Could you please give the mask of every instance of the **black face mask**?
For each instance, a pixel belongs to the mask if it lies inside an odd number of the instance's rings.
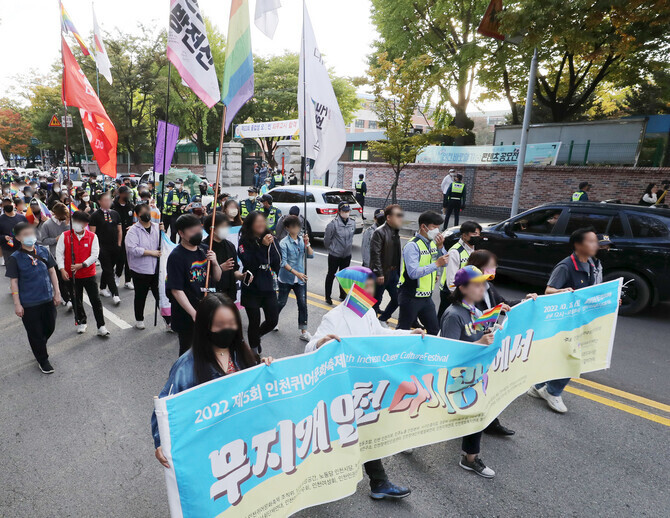
[[[9,213],[13,212],[13,206],[11,205],[4,205],[3,208],[4,212]]]
[[[217,347],[222,348],[227,348],[231,345],[237,334],[239,330],[235,329],[228,328],[217,332],[208,331],[208,337],[211,342]]]
[[[483,240],[481,236],[471,236],[469,242],[471,246],[476,248],[482,244]]]
[[[203,238],[202,232],[198,232],[198,233],[192,236],[188,239],[189,244],[193,246],[197,246],[202,242],[202,238]]]
[[[146,223],[151,221],[151,214],[149,213],[142,213],[139,218],[141,221]]]

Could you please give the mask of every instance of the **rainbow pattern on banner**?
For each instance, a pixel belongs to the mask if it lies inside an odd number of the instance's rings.
[[[84,41],[77,30],[71,18],[66,10],[64,6],[61,1],[60,5],[61,17],[61,22],[62,32],[67,33],[71,33],[77,41],[84,55],[86,56],[91,55]]]
[[[364,291],[358,284],[353,284],[348,296],[344,303],[346,307],[352,310],[357,316],[362,317],[373,307],[377,300]]]
[[[249,11],[248,0],[233,0],[231,6],[222,90],[222,101],[226,107],[225,129],[227,130],[238,111],[254,94],[254,82],[253,59],[251,45]]]
[[[500,304],[484,312],[481,316],[474,320],[473,325],[476,326],[481,326],[484,328],[489,327],[497,321],[500,314],[502,310],[502,304]]]

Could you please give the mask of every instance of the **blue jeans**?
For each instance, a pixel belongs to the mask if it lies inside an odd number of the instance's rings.
[[[278,296],[279,313],[283,309],[287,302],[289,294],[292,290],[294,293],[297,301],[298,309],[298,326],[300,330],[307,330],[307,309],[306,288],[306,284],[301,284],[297,283],[293,284],[289,284],[278,282],[279,291]]]
[[[561,379],[553,380],[535,385],[535,388],[539,390],[541,388],[546,385],[548,393],[553,396],[560,396],[564,389],[568,384],[570,382],[570,378]]]
[[[398,270],[391,270],[385,278],[384,280],[384,284],[376,286],[375,295],[377,302],[374,308],[376,312],[382,312],[379,318],[380,322],[386,322],[398,307],[398,290],[399,274]],[[390,299],[385,309],[381,311],[380,304],[385,290],[389,293]]]

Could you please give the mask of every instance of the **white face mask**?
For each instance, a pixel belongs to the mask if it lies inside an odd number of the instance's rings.
[[[229,209],[228,208],[227,213],[229,216],[234,218],[235,217],[238,215],[238,209]]]
[[[88,202],[90,201],[90,197],[89,196],[86,196],[82,197],[82,199],[84,202]]]
[[[61,188],[57,187],[53,188],[53,190],[54,192],[59,193],[61,192]]]
[[[439,228],[435,228],[428,231],[427,232],[427,236],[430,240],[434,240],[436,237],[440,232]]]
[[[229,233],[229,228],[227,227],[218,227],[220,228],[216,229],[216,233],[217,237],[221,240],[226,239]]]
[[[72,230],[73,228],[74,232],[79,233],[83,231],[84,229],[84,225],[78,222],[74,222],[72,225]]]

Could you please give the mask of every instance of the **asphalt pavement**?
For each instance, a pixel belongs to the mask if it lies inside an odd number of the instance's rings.
[[[569,410],[564,416],[553,413],[540,401],[522,395],[500,416],[504,424],[518,431],[514,438],[483,437],[482,457],[498,474],[493,480],[484,480],[458,467],[459,439],[417,449],[410,455],[400,454],[383,461],[392,482],[410,487],[413,494],[400,502],[374,502],[367,496],[368,479],[362,478],[355,496],[300,512],[299,517],[463,517],[668,516],[670,497],[668,489],[670,412],[670,321],[670,305],[664,304],[640,316],[619,318],[611,369],[588,375],[586,380],[571,383],[563,397]],[[176,335],[166,333],[161,325],[141,331],[133,328],[132,291],[121,288],[122,304],[117,308],[104,298],[111,338],[101,339],[90,329],[86,335],[75,335],[72,314],[59,307],[57,328],[48,348],[56,373],[46,376],[39,371],[29,348],[21,322],[15,315],[3,278],[0,282],[0,500],[0,517],[168,517],[163,471],[154,457],[150,428],[152,397],[161,390],[178,350]],[[263,337],[264,353],[277,357],[300,354],[305,346],[298,338],[296,301],[290,299],[280,319],[280,330]],[[309,329],[313,332],[328,308],[323,297],[326,259],[322,245],[315,244],[316,256],[309,264]],[[509,297],[540,289],[497,278],[497,286]],[[353,259],[360,260],[358,235]],[[149,309],[145,321],[153,323]]]

